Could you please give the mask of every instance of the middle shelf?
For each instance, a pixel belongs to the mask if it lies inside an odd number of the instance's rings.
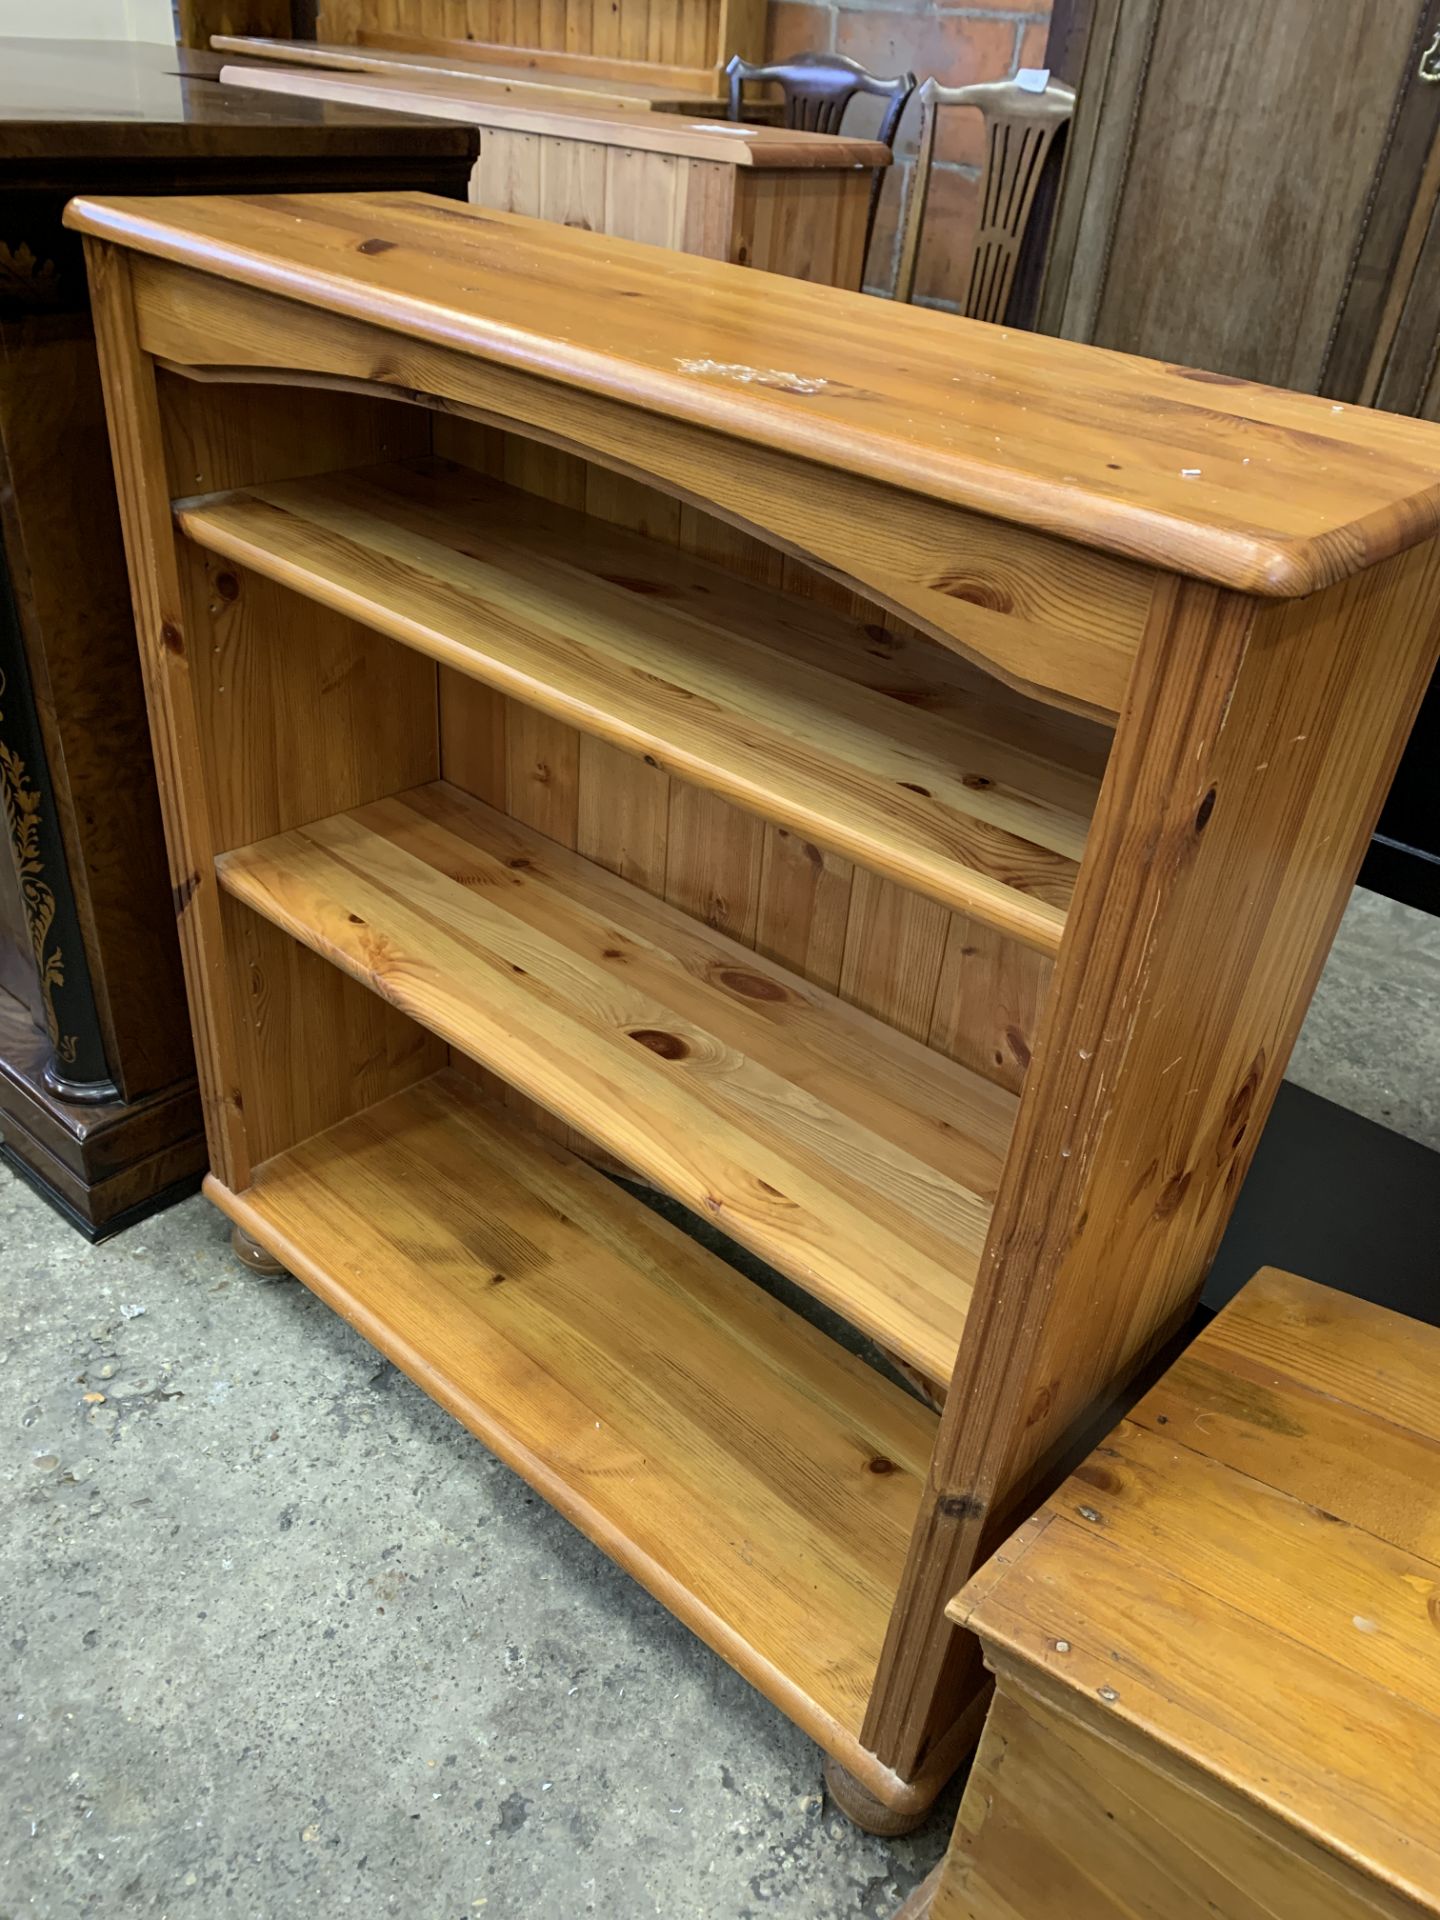
[[[933,1379],[949,1380],[1018,1102],[1012,1095],[442,781],[220,855],[216,868],[228,892],[700,1212]]]
[[[1099,785],[1100,751],[1070,716],[989,702],[957,690],[955,656],[925,642],[932,664],[910,679],[895,674],[886,631],[732,575],[671,545],[529,496],[454,463],[431,459],[254,487],[176,503],[179,527],[199,545],[710,790],[1048,954],[1057,952]]]

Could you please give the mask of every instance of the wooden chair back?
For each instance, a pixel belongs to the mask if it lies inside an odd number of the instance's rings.
[[[727,112],[730,121],[740,120],[745,83],[778,83],[783,96],[783,124],[807,131],[838,134],[849,103],[859,94],[887,100],[876,138],[892,150],[900,121],[918,82],[912,71],[888,79],[877,76],[846,55],[823,53],[800,53],[789,60],[767,65],[751,64],[737,55],[730,59],[725,69],[729,85]],[[873,176],[864,247],[867,255],[884,177],[878,168]]]
[[[1075,90],[1051,76],[1042,89],[1032,90],[1015,78],[950,88],[928,78],[919,88],[921,114],[917,148],[901,218],[901,247],[895,298],[913,301],[921,231],[928,194],[937,120],[941,108],[978,108],[986,122],[986,153],[980,193],[980,213],[963,310],[965,316],[999,323],[1004,318],[1025,233],[1051,146],[1074,112]]]

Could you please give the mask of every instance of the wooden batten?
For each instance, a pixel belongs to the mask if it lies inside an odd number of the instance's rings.
[[[370,60],[343,50],[276,42],[268,47],[239,40],[229,45],[240,57],[227,61],[219,74],[223,86],[485,125],[485,110],[515,103],[549,111],[619,111],[635,116],[649,115],[653,104],[648,95],[592,81],[499,72],[469,75],[399,59]]]

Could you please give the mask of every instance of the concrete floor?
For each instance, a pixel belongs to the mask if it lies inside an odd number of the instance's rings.
[[[4,1410],[0,1487],[0,1920],[149,1916],[277,1920],[404,1915],[407,1920],[639,1920],[882,1920],[939,1857],[954,1813],[955,1790],[920,1834],[888,1844],[857,1833],[821,1799],[817,1753],[804,1738],[300,1286],[249,1277],[229,1258],[223,1222],[197,1199],[92,1250],[0,1168],[0,1369]],[[1315,1090],[1440,1147],[1440,924],[1357,894],[1296,1057],[1296,1077]]]
[[[1368,891],[1355,890],[1290,1063],[1287,1077],[1305,1088],[1427,1146],[1440,1151],[1440,921]]]

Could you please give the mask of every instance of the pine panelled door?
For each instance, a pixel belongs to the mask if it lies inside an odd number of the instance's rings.
[[[1086,1424],[1187,1317],[1242,1180],[1440,638],[1440,429],[415,194],[75,202],[68,217],[86,241],[208,1124],[211,1198],[265,1254],[285,1262],[815,1738],[845,1810],[882,1832],[917,1821],[979,1731],[985,1682],[976,1644],[946,1619],[946,1601],[1045,1492]],[[933,1391],[922,1401],[841,1348],[598,1172],[618,1166],[682,1201],[873,1337]]]

